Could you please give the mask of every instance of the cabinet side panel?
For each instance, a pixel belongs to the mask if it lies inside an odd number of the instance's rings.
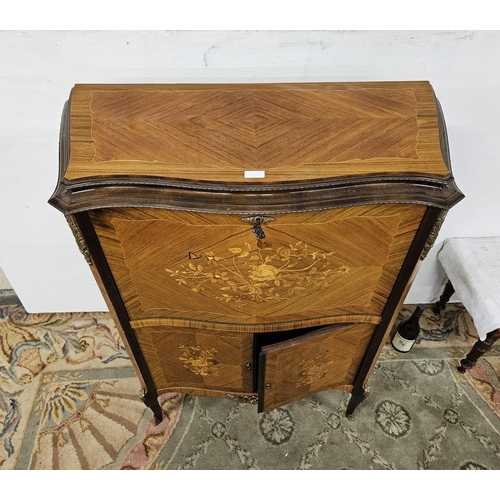
[[[113,319],[124,343],[142,386],[144,397],[154,400],[157,396],[156,390],[134,333],[130,326],[129,317],[110,268],[105,258],[102,247],[89,217],[87,213],[79,213],[74,216],[74,220],[69,218],[75,226],[81,234],[88,257],[90,268],[108,306]]]

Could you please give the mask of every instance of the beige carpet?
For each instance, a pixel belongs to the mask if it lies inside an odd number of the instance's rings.
[[[388,345],[384,349],[370,381],[370,396],[356,409],[354,422],[344,418],[349,395],[341,390],[317,394],[273,411],[257,414],[256,407],[213,398],[199,398],[174,394],[162,395],[161,402],[165,417],[159,426],[153,426],[150,412],[139,399],[139,382],[108,313],[28,315],[20,305],[0,306],[0,469],[356,469],[500,469],[500,349],[496,347],[464,377],[455,370],[458,362],[476,340],[473,321],[461,305],[450,305],[438,318],[427,308],[421,321],[422,333],[411,353],[399,354]],[[410,306],[401,310],[400,319],[410,314]]]

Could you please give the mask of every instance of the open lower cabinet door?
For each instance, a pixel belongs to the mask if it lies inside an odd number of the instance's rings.
[[[326,327],[289,340],[262,347],[259,357],[259,372],[258,379],[259,401],[258,412],[267,411],[303,398],[309,394],[325,390],[336,389],[351,390],[357,372],[369,342],[375,330],[376,324],[345,324]]]

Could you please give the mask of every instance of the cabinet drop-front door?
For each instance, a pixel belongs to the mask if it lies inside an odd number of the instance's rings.
[[[359,206],[303,213],[275,214],[262,224],[260,237],[256,237],[254,224],[239,215],[221,214],[200,214],[177,211],[126,208],[96,210],[91,215],[93,225],[131,320],[158,318],[210,322],[217,324],[253,325],[256,331],[267,331],[270,324],[288,324],[286,329],[337,323],[378,321],[421,220],[426,207],[388,204],[372,206]]]
[[[262,347],[259,357],[259,412],[267,411],[300,399],[310,394],[325,390],[338,389],[351,390],[356,374],[376,327],[374,324],[342,324],[323,328],[296,338]]]

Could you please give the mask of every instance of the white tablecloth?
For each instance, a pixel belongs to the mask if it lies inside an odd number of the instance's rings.
[[[454,288],[457,296],[472,317],[480,339],[485,340],[486,334],[500,327],[500,237],[447,238],[444,242],[438,254],[438,258]]]

